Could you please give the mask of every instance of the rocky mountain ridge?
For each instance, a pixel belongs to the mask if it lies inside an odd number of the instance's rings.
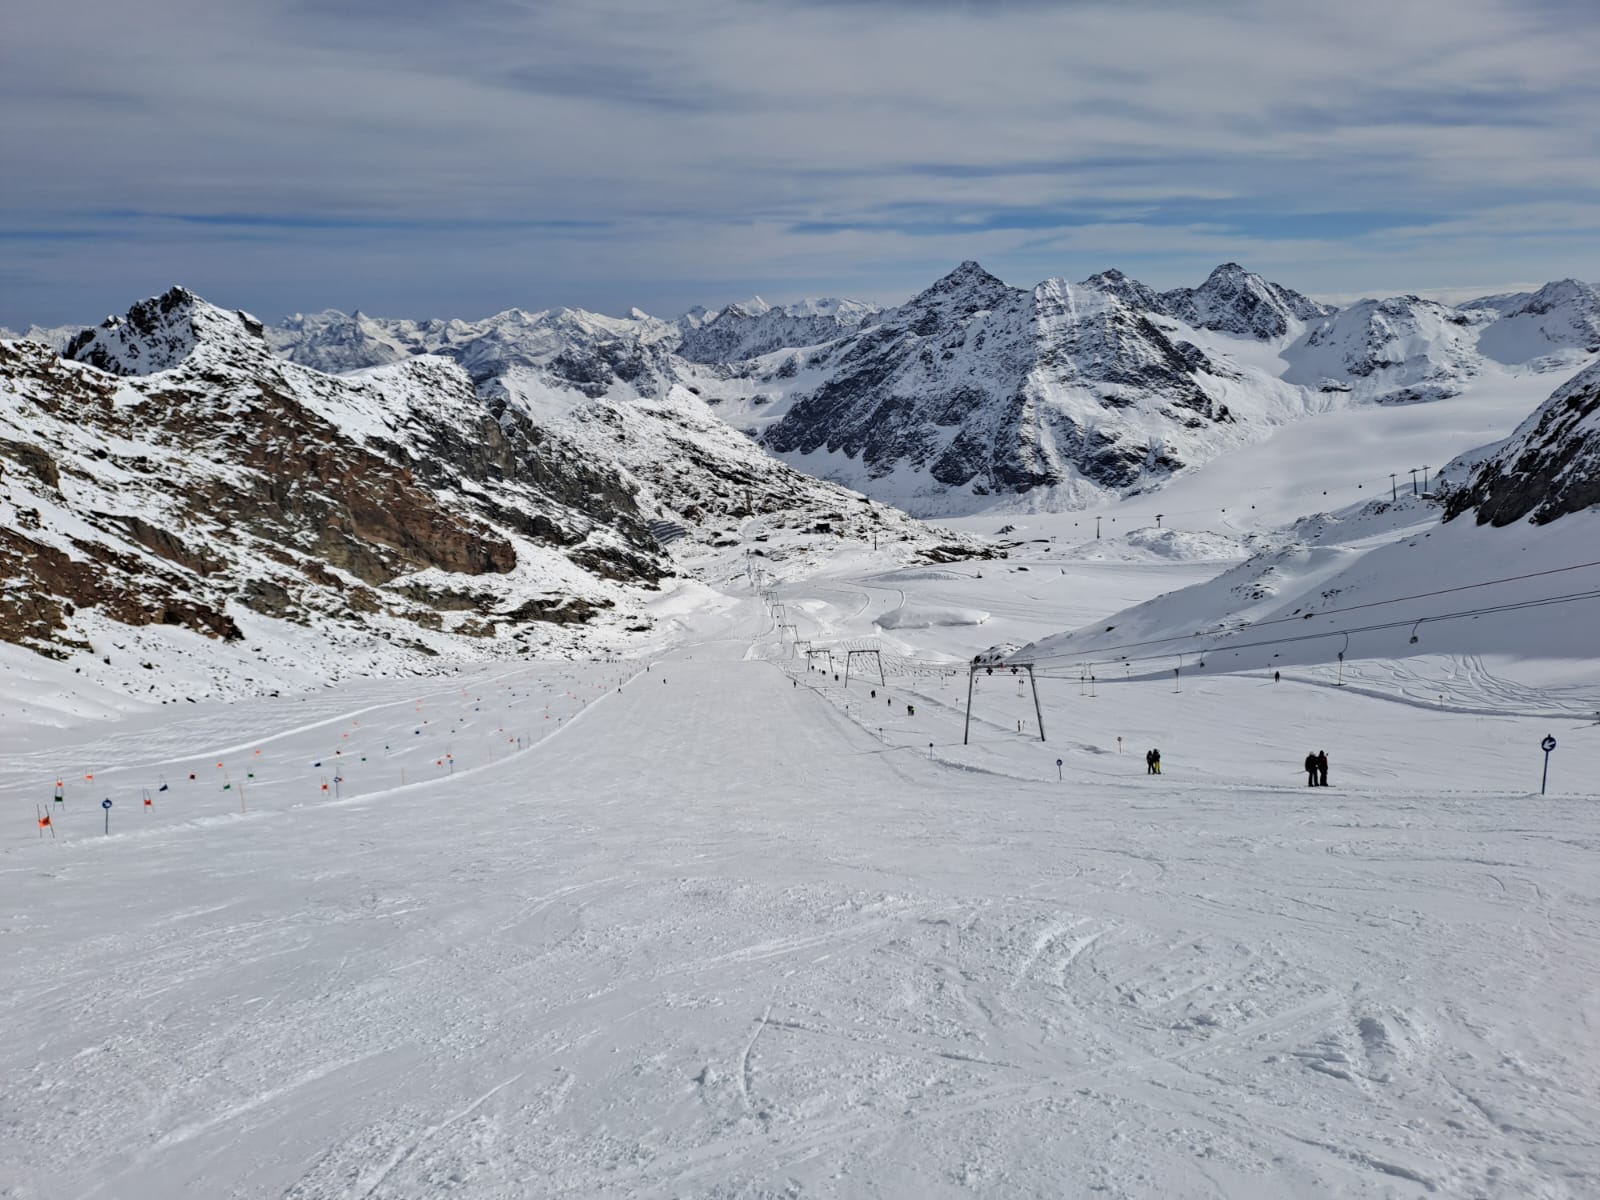
[[[258,321],[175,288],[69,340],[66,358],[38,341],[0,341],[0,558],[7,582],[0,599],[0,639],[52,655],[82,652],[105,627],[171,629],[247,646],[255,630],[292,624],[359,647],[386,644],[413,656],[572,652],[600,628],[611,645],[650,626],[644,604],[664,578],[684,573],[657,535],[680,520],[687,545],[708,545],[749,520],[823,541],[887,534],[905,555],[959,556],[970,546],[773,461],[715,418],[686,391],[673,398],[672,412],[647,415],[569,389],[566,422],[510,393],[486,398],[457,360],[424,354],[336,377],[275,356]],[[629,448],[625,455],[583,432],[593,426]]]
[[[1477,524],[1502,527],[1525,519],[1538,526],[1568,515],[1600,506],[1600,364],[1599,360],[1562,385],[1501,444],[1485,454],[1474,454],[1470,463],[1446,467],[1446,480],[1465,474],[1463,482],[1447,488],[1444,500],[1446,520],[1473,513]]]
[[[485,397],[500,392],[512,372],[523,397],[660,402],[680,388],[787,462],[925,516],[975,511],[987,507],[1072,507],[1159,485],[1173,474],[1329,405],[1446,402],[1490,372],[1571,370],[1600,345],[1600,306],[1593,286],[1572,281],[1453,307],[1411,296],[1366,300],[1337,309],[1231,263],[1221,264],[1199,286],[1158,291],[1113,269],[1074,284],[1052,279],[1032,289],[1013,288],[968,262],[905,303],[888,309],[833,299],[773,307],[758,299],[664,321],[636,312],[618,319],[574,310],[504,314],[479,322],[404,322],[338,314],[294,318],[266,333],[281,353],[328,370],[342,370],[419,353],[445,354],[464,364]]]

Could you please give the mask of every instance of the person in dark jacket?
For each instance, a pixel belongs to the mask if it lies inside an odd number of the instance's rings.
[[[1316,757],[1317,782],[1319,786],[1328,786],[1328,771],[1329,761],[1326,751],[1319,751]]]
[[[1154,748],[1150,751],[1151,763],[1151,772],[1158,775],[1162,773],[1161,758],[1161,754],[1158,748]]]
[[[1303,764],[1308,775],[1307,786],[1318,786],[1318,761],[1315,753],[1308,753]]]
[[[1154,774],[1154,750],[1147,750],[1146,754],[1147,774]]]

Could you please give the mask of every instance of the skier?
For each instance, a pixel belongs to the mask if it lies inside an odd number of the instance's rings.
[[[1318,786],[1328,786],[1328,757],[1325,751],[1319,751],[1316,757],[1316,767],[1318,778]]]
[[[1152,766],[1152,770],[1154,774],[1158,775],[1162,774],[1162,770],[1161,753],[1158,748],[1151,749]]]
[[[1280,681],[1280,672],[1276,670],[1274,672],[1274,682],[1276,683]]]
[[[1307,786],[1317,786],[1318,780],[1318,763],[1317,756],[1313,753],[1308,753],[1305,759],[1304,765],[1308,775],[1308,781]]]
[[[1147,774],[1154,774],[1154,750],[1147,750],[1146,756],[1147,770]]]
[[[914,705],[908,704],[907,709],[908,716],[915,716],[915,710]]]

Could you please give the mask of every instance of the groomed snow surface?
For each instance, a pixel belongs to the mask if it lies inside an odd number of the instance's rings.
[[[9,719],[0,735],[4,940],[0,1195],[19,1198],[689,1196],[1592,1196],[1600,1194],[1600,725],[1600,681],[1582,654],[1541,666],[1440,655],[1362,661],[1359,687],[1338,686],[1329,662],[1185,678],[1043,679],[1041,743],[1031,693],[1006,669],[977,677],[971,745],[962,745],[968,658],[992,644],[1021,645],[1217,575],[1227,563],[1190,561],[1155,534],[1086,559],[1085,547],[897,573],[863,557],[770,585],[784,612],[778,621],[730,555],[719,594],[672,614],[679,641],[650,660],[481,667],[434,679],[367,681],[277,698],[73,719],[44,694],[74,681],[70,668],[6,658]],[[1327,749],[1332,787],[1307,789],[1301,759]],[[1543,735],[1558,737],[1547,797],[1537,795]],[[1165,774],[1144,773],[1148,747],[1162,748]],[[1214,559],[1227,539],[1204,537],[1191,550]]]

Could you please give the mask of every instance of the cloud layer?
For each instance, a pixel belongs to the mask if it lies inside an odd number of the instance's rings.
[[[778,299],[825,291],[894,301],[967,257],[1018,283],[1118,266],[1160,287],[1195,281],[1218,260],[1235,258],[1311,293],[1466,287],[1600,272],[1600,12],[1575,0],[1393,0],[1060,3],[722,0],[549,2],[545,0],[265,0],[248,6],[169,0],[139,10],[95,0],[64,9],[35,3],[9,18],[0,133],[0,325],[86,320],[177,281],[266,317],[326,306],[422,316],[573,304],[616,312],[635,304],[663,314],[756,291]]]

